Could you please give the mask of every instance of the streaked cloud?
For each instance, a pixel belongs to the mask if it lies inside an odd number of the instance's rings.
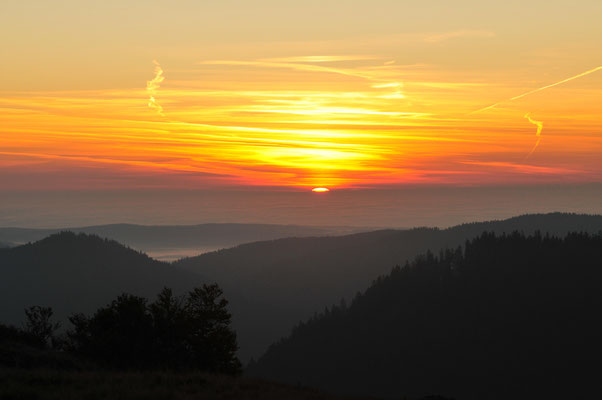
[[[355,61],[376,60],[381,58],[381,57],[366,55],[317,55],[313,56],[284,57],[273,58],[269,58],[260,60],[260,61],[271,62],[297,63],[321,63],[332,62],[351,61]]]
[[[526,164],[508,162],[490,161],[492,162],[478,161],[464,161],[463,164],[497,168],[507,170],[509,169],[522,174],[529,174],[538,175],[542,174],[547,175],[556,175],[579,174],[586,172],[576,169],[547,166],[542,166]]]
[[[462,30],[452,31],[434,34],[429,34],[424,36],[423,41],[430,43],[438,43],[453,39],[462,38],[490,38],[496,36],[494,32],[490,31],[482,30],[475,30],[466,29]]]

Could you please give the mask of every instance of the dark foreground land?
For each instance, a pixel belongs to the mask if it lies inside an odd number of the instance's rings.
[[[267,382],[257,379],[190,372],[130,372],[86,371],[82,372],[41,369],[30,370],[16,369],[0,369],[0,399],[5,400],[60,400],[98,400],[102,399],[119,400],[139,399],[149,400],[220,399],[241,399],[290,400],[303,399],[322,400],[369,399],[367,398],[337,396],[298,386]]]

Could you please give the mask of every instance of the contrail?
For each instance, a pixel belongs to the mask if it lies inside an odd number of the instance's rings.
[[[153,109],[156,110],[159,115],[164,116],[163,110],[162,106],[157,103],[155,97],[157,90],[160,86],[160,85],[164,80],[163,71],[159,64],[156,60],[153,60],[155,67],[154,71],[155,75],[153,79],[147,82],[146,89],[149,96],[148,106]]]
[[[599,67],[594,68],[582,73],[565,79],[530,91],[524,93],[506,100],[504,100],[486,107],[477,110],[470,113],[471,114],[478,113],[490,109],[494,108],[499,105],[506,102],[516,100],[534,93],[556,86],[573,80],[590,74],[600,70],[602,70],[602,66],[597,66]]]
[[[526,113],[524,116],[529,122],[537,126],[536,137],[537,135],[537,140],[534,146],[530,152],[525,158],[525,159],[529,157],[535,150],[538,146],[541,140],[541,133],[543,129],[543,122],[534,120],[530,117],[530,113]]]

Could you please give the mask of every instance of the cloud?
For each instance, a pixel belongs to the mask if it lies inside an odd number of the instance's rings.
[[[148,106],[156,111],[160,115],[164,115],[162,106],[158,104],[155,98],[157,91],[160,87],[160,85],[164,80],[163,71],[161,67],[157,61],[153,60],[155,67],[154,71],[155,75],[153,79],[147,82],[146,89],[149,96]]]
[[[582,173],[583,171],[573,169],[557,167],[537,166],[533,165],[507,162],[500,162],[494,161],[490,162],[468,161],[462,161],[461,164],[507,169],[524,174],[548,174],[553,175],[576,174]]]
[[[372,85],[373,88],[395,88],[403,86],[401,83],[397,82],[392,82],[388,83],[376,84]]]
[[[526,113],[524,116],[529,122],[537,126],[536,137],[537,135],[537,140],[534,146],[527,156],[525,157],[527,158],[533,153],[538,146],[541,140],[541,133],[543,129],[543,122],[541,121],[534,120],[530,117],[530,113]]]
[[[423,41],[430,43],[439,43],[451,39],[469,37],[478,37],[483,38],[494,37],[495,33],[490,31],[480,30],[457,30],[459,31],[444,32],[444,33],[428,35],[424,37]]]
[[[501,101],[483,108],[477,110],[470,113],[471,114],[478,113],[490,109],[494,108],[499,105],[506,102],[517,100],[524,97],[546,89],[551,88],[556,86],[593,73],[602,70],[602,65],[597,67],[589,70],[571,77],[562,80],[539,88],[534,89],[529,91],[513,97],[509,99]]]
[[[289,57],[269,58],[260,60],[260,61],[271,62],[298,63],[318,63],[331,62],[350,61],[354,61],[375,60],[381,58],[376,56],[364,55],[342,55],[338,56],[334,55],[320,55],[318,56],[305,56]]]
[[[268,68],[275,68],[290,69],[299,71],[318,72],[324,72],[361,78],[369,80],[374,80],[373,73],[349,68],[337,68],[298,62],[277,62],[255,61],[240,61],[220,60],[200,61],[200,65],[221,65],[246,66]]]

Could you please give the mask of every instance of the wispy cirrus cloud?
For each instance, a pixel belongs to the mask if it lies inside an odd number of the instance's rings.
[[[361,78],[370,80],[374,79],[374,75],[362,70],[350,68],[338,68],[319,65],[314,65],[310,63],[302,62],[283,62],[254,60],[247,61],[227,60],[209,60],[207,61],[202,61],[198,64],[207,65],[238,66],[260,67],[267,68],[280,68],[311,72],[324,72]]]
[[[530,113],[526,113],[524,117],[532,124],[536,125],[537,129],[536,133],[537,139],[537,140],[535,144],[532,149],[526,157],[527,158],[532,155],[535,150],[538,146],[541,140],[541,135],[543,128],[543,123],[544,122],[535,120],[530,117]]]
[[[287,62],[298,63],[321,63],[332,62],[353,61],[357,61],[376,60],[382,58],[377,56],[369,55],[314,55],[312,56],[306,56],[284,57],[270,58],[262,59],[259,61],[272,62],[282,62],[289,63]]]
[[[589,75],[598,71],[602,70],[602,66],[599,66],[562,80],[534,89],[528,91],[513,97],[506,100],[501,101],[479,109],[470,113],[473,114],[492,109],[504,103],[514,101],[535,93],[569,82],[576,79]]]
[[[165,79],[162,68],[156,60],[153,60],[155,67],[154,71],[155,75],[151,81],[147,81],[146,89],[149,96],[148,106],[156,111],[160,115],[164,115],[162,106],[158,104],[155,98],[157,91],[160,87],[160,85]]]
[[[474,38],[488,38],[496,36],[494,32],[485,30],[476,30],[464,29],[460,30],[440,33],[434,34],[429,34],[423,37],[423,41],[430,43],[438,43],[446,41],[451,39],[471,37]]]

